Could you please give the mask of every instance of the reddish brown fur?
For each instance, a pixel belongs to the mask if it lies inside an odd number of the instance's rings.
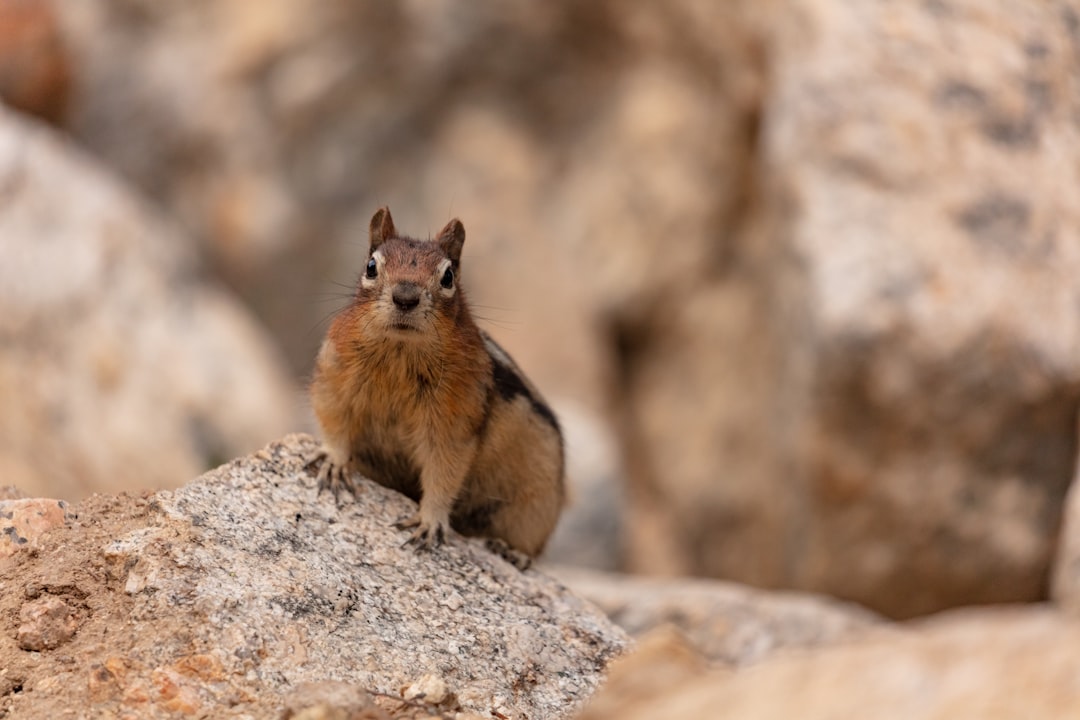
[[[470,522],[529,555],[540,553],[562,506],[562,448],[557,426],[535,416],[540,397],[522,377],[524,395],[501,396],[494,384],[493,363],[521,374],[509,359],[491,355],[494,343],[476,327],[456,278],[465,228],[453,220],[433,242],[398,237],[387,209],[382,209],[371,220],[371,255],[378,269],[374,279],[362,274],[353,302],[334,320],[319,356],[311,391],[312,403],[323,432],[325,461],[319,479],[337,492],[353,470],[420,500],[420,511],[403,525],[416,528],[412,539],[420,545],[437,545],[452,512],[466,531]],[[441,285],[447,266],[454,277],[452,291]]]

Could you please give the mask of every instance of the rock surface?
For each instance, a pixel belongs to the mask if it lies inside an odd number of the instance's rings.
[[[548,570],[572,590],[601,608],[609,618],[638,640],[665,626],[678,630],[701,657],[711,663],[739,667],[753,664],[778,653],[795,648],[808,648],[838,643],[881,625],[882,619],[867,610],[827,598],[796,593],[766,592],[728,582],[691,579],[654,579],[595,572],[567,567],[553,567]]]
[[[890,4],[802,0],[762,5],[757,28],[768,55],[746,215],[735,231],[727,272],[679,286],[649,314],[627,320],[627,409],[633,508],[631,557],[639,571],[706,573],[769,587],[796,587],[852,599],[893,616],[909,616],[967,603],[1045,598],[1052,551],[1076,454],[1074,422],[1080,402],[1080,239],[1079,164],[1062,159],[1080,155],[1079,99],[1074,82],[1080,45],[1080,2],[983,4],[977,0]]]
[[[62,500],[39,498],[18,498],[16,499],[0,499],[0,559],[10,556],[22,550],[35,546],[37,539],[47,531],[64,524],[70,518],[68,504]]]
[[[318,346],[321,319],[343,303],[360,270],[368,220],[377,205],[390,204],[399,227],[421,235],[457,214],[468,230],[462,277],[488,327],[548,395],[563,395],[599,410],[612,378],[596,305],[617,306],[649,286],[649,265],[672,252],[663,230],[691,234],[709,226],[718,194],[726,195],[744,150],[725,114],[700,101],[704,93],[725,108],[737,66],[716,67],[714,46],[740,46],[724,12],[713,18],[685,3],[572,2],[312,4],[299,0],[273,0],[255,6],[241,0],[194,0],[182,5],[89,0],[57,7],[79,72],[69,126],[82,143],[178,215],[230,282],[244,294],[278,335],[298,372],[309,368]],[[679,270],[700,257],[697,240],[676,253]],[[643,219],[642,206],[657,209]]]
[[[621,520],[623,503],[622,472],[618,461],[619,454],[614,437],[606,425],[591,413],[569,403],[561,403],[553,408],[563,431],[566,467],[567,501],[554,532],[546,545],[543,556],[546,562],[615,572],[624,565],[622,541],[624,530]]]
[[[879,631],[849,644],[780,656],[741,671],[705,671],[675,644],[653,643],[646,649],[650,658],[630,658],[613,666],[609,683],[579,720],[641,720],[664,717],[687,718],[723,716],[732,720],[777,720],[796,717],[808,720],[873,717],[883,720],[944,720],[963,716],[991,720],[1073,717],[1080,711],[1080,688],[1074,671],[1080,659],[1080,625],[1047,608],[1031,607],[955,612],[899,630]],[[657,676],[665,678],[662,687],[651,680]]]
[[[1080,458],[1078,458],[1077,468],[1071,485],[1066,497],[1061,532],[1056,548],[1051,579],[1051,597],[1058,605],[1075,614],[1080,612]]]
[[[290,436],[251,456],[232,462],[179,489],[136,498],[95,496],[79,506],[79,520],[49,535],[37,554],[19,554],[4,562],[0,615],[10,623],[22,615],[75,618],[76,631],[54,648],[31,654],[17,645],[14,625],[0,635],[0,709],[15,717],[58,717],[64,708],[94,708],[94,712],[163,717],[175,712],[214,717],[268,717],[297,704],[296,692],[314,703],[310,683],[330,683],[336,696],[347,683],[350,707],[363,705],[363,690],[395,717],[416,709],[400,698],[408,690],[413,705],[430,696],[432,710],[534,720],[568,717],[588,698],[602,678],[607,661],[621,653],[629,640],[602,613],[534,569],[523,573],[483,548],[483,542],[453,535],[442,549],[420,554],[401,544],[408,534],[390,527],[416,507],[402,495],[362,480],[355,501],[338,508],[328,493],[319,495],[303,458],[318,447],[309,436]],[[41,608],[43,602],[67,605],[71,613]]]
[[[57,124],[63,120],[69,99],[72,70],[60,28],[50,0],[0,0],[0,101],[21,111]]]
[[[182,235],[114,179],[56,135],[0,107],[0,347],[0,479],[27,492],[75,500],[93,491],[174,486],[233,456],[253,450],[290,429],[294,412],[293,388],[275,351],[251,318],[231,297],[198,279],[193,254]]]
[[[553,401],[569,396],[593,411],[611,409],[625,457],[628,566],[653,573],[714,575],[766,587],[789,587],[834,594],[900,617],[962,604],[1042,598],[1076,446],[1072,425],[1080,400],[1077,180],[1080,1],[985,3],[975,0],[853,5],[840,0],[619,2],[326,4],[200,0],[181,4],[88,0],[58,6],[79,74],[70,126],[81,141],[173,211],[285,342],[295,371],[308,367],[319,339],[318,320],[344,299],[356,276],[373,207],[389,202],[401,227],[423,232],[458,214],[469,231],[462,278],[494,333]],[[320,305],[309,288],[320,285],[334,296]]]

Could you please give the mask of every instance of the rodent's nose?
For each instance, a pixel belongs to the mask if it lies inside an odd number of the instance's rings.
[[[416,307],[420,301],[420,290],[419,286],[413,283],[402,283],[395,286],[392,292],[392,299],[397,308],[406,312]]]

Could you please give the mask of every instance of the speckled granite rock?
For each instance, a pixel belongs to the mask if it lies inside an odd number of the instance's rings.
[[[7,557],[22,549],[33,546],[38,537],[48,530],[62,525],[69,516],[67,503],[62,500],[43,498],[17,498],[15,499],[0,499],[0,558]]]
[[[16,646],[13,626],[0,633],[0,711],[20,717],[54,717],[64,708],[94,707],[94,712],[157,717],[177,712],[218,717],[267,717],[280,711],[302,683],[346,683],[373,694],[391,714],[402,709],[401,693],[412,685],[416,696],[445,685],[438,709],[533,720],[570,717],[595,690],[610,659],[624,650],[629,639],[599,611],[538,571],[521,572],[484,548],[482,542],[454,536],[439,550],[420,554],[401,546],[407,535],[390,527],[413,504],[402,495],[363,481],[355,501],[338,508],[328,494],[317,495],[314,477],[304,470],[302,456],[317,448],[312,437],[295,435],[209,473],[179,490],[136,498],[95,496],[78,507],[78,517],[64,532],[48,535],[37,554],[18,554],[0,568],[7,592],[0,596],[0,617],[17,618],[23,606],[51,597],[65,602],[78,625],[73,636],[54,649],[32,654]]]

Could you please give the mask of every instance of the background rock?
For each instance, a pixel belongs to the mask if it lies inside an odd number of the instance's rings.
[[[603,610],[609,618],[638,640],[663,627],[676,628],[702,658],[712,663],[739,667],[753,664],[785,650],[814,647],[838,643],[879,625],[883,619],[852,604],[799,593],[763,592],[732,583],[706,580],[642,578],[563,567],[549,569],[561,582]]]
[[[798,588],[852,599],[893,616],[910,616],[960,604],[1045,598],[1053,543],[1077,446],[1072,427],[1079,403],[1076,180],[1080,2],[1031,3],[948,0],[899,6],[818,0],[779,2],[422,3],[308,4],[297,0],[160,3],[90,0],[57,8],[78,74],[69,123],[76,137],[177,216],[223,276],[248,299],[282,342],[296,374],[307,372],[327,314],[345,302],[366,243],[365,226],[375,205],[390,204],[400,227],[419,236],[457,214],[469,230],[463,279],[488,325],[553,401],[571,398],[596,417],[603,412],[619,436],[626,474],[623,562],[631,571],[719,576],[769,588]]]
[[[671,289],[646,317],[627,320],[626,397],[630,444],[632,568],[654,572],[702,572],[770,587],[797,587],[853,599],[891,615],[908,616],[960,604],[1044,598],[1063,498],[1076,454],[1074,423],[1080,395],[1077,222],[1077,163],[1061,161],[1080,152],[1076,115],[1077,5],[957,2],[887,5],[808,0],[761,9],[768,66],[743,224],[734,230],[728,272]]]
[[[632,657],[614,665],[610,682],[581,716],[581,720],[631,720],[662,717],[711,717],[722,713],[723,718],[765,720],[796,717],[809,719],[867,717],[912,720],[976,717],[992,720],[1032,717],[1069,717],[1080,711],[1080,693],[1073,670],[1078,660],[1080,626],[1045,608],[958,611],[902,630],[880,631],[844,645],[778,656],[740,672],[706,671],[688,661],[676,645],[654,643],[647,649],[652,657],[643,662]],[[643,697],[640,687],[656,689],[651,698]],[[667,680],[662,688],[651,681],[658,674]]]
[[[1080,475],[1080,462],[1066,498],[1061,533],[1056,546],[1051,583],[1051,597],[1058,605],[1075,614],[1080,608],[1080,484],[1077,480]]]
[[[438,708],[520,719],[569,718],[598,685],[608,660],[624,651],[628,638],[597,610],[534,569],[524,573],[483,548],[483,542],[453,536],[437,551],[419,553],[401,544],[408,534],[390,526],[416,507],[400,494],[361,480],[355,501],[338,508],[329,493],[318,494],[314,477],[302,467],[317,445],[309,436],[291,436],[253,455],[230,463],[177,490],[141,498],[96,496],[78,506],[78,521],[47,536],[38,553],[16,555],[1,572],[7,591],[0,596],[0,615],[11,622],[26,605],[50,597],[69,606],[78,623],[73,637],[56,650],[32,654],[16,646],[14,627],[0,634],[0,665],[6,669],[0,709],[18,717],[55,717],[65,708],[93,707],[95,712],[160,717],[172,712],[219,717],[268,717],[295,703],[302,683],[343,683],[372,693],[387,712],[402,710],[401,691],[419,680],[429,689],[440,679],[448,691]]]
[[[727,196],[747,151],[724,109],[742,90],[744,70],[718,62],[744,44],[727,11],[716,14],[686,3],[660,7],[642,3],[423,3],[310,4],[284,0],[254,6],[237,0],[172,4],[93,0],[59,9],[80,74],[72,109],[71,130],[87,147],[175,212],[228,280],[246,296],[282,341],[297,371],[309,368],[320,338],[319,321],[341,304],[356,278],[373,209],[389,203],[400,229],[422,236],[457,214],[468,230],[464,280],[492,330],[542,386],[597,410],[612,379],[596,306],[617,307],[650,289],[653,270],[674,278],[715,244],[698,233],[716,226],[704,221],[735,201]],[[669,231],[686,237],[686,248],[672,253]]]
[[[608,426],[586,410],[575,404],[564,402],[555,407],[564,436],[568,498],[555,530],[547,544],[543,556],[545,562],[612,571],[624,566],[622,514],[621,510],[625,501],[621,482],[623,478],[616,441]]]
[[[252,450],[290,428],[294,414],[294,390],[273,348],[245,310],[223,292],[197,278],[194,256],[182,234],[63,140],[0,107],[0,357],[0,478],[27,491],[75,500],[94,490],[175,486],[240,453]]]
[[[0,0],[0,100],[10,106],[53,123],[60,123],[64,118],[69,98],[72,70],[58,23],[51,3],[46,0]]]

